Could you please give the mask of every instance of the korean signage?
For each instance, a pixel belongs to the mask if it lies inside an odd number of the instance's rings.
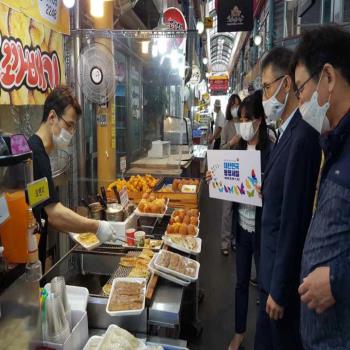
[[[0,0],[0,2],[14,10],[20,12],[30,18],[36,21],[57,32],[66,34],[70,34],[70,21],[69,10],[63,5],[61,0]]]
[[[209,79],[210,87],[211,91],[227,91],[229,86],[228,81],[228,79]]]
[[[257,185],[261,186],[261,168],[260,151],[228,151],[208,150],[207,154],[208,160],[208,169],[212,174],[212,180],[209,185],[209,193],[210,197],[235,202],[257,206],[262,206],[262,201],[256,189]]]
[[[165,10],[163,14],[163,20],[165,25],[169,27],[169,30],[176,31],[187,31],[187,23],[185,18],[183,14],[179,9],[172,7],[170,7]],[[185,40],[182,38],[177,38],[176,41],[179,47],[183,42]]]
[[[229,1],[223,0],[217,0],[217,21],[218,25],[217,32],[233,32],[252,31],[254,22],[253,19],[253,0],[233,0]]]
[[[0,15],[2,19],[0,26],[0,69],[2,73],[0,76],[0,104],[27,105],[43,105],[48,92],[64,82],[63,36],[40,23],[33,20],[21,13],[0,3]]]
[[[48,183],[47,179],[46,177],[39,180],[33,182],[27,185],[27,188],[28,200],[31,207],[34,207],[50,198]]]

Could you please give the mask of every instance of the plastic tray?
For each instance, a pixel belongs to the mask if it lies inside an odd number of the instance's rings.
[[[200,238],[194,237],[192,238],[195,238],[197,242],[197,249],[195,250],[191,250],[177,244],[171,241],[172,240],[168,237],[172,235],[164,235],[162,238],[163,242],[170,247],[186,253],[196,255],[200,254],[201,251],[202,241]]]
[[[84,346],[83,350],[96,350],[101,342],[103,338],[102,336],[92,336],[88,341],[86,345]]]
[[[68,285],[66,285],[67,298],[72,310],[75,310],[86,311],[89,296],[89,292],[87,288]],[[51,290],[51,283],[46,283],[45,288],[49,293]]]
[[[154,261],[154,265],[156,269],[172,275],[179,278],[193,282],[197,280],[199,274],[200,264],[196,261],[195,260],[184,257],[179,254],[174,253],[167,251],[166,252],[166,253],[171,254],[178,255],[185,259],[191,260],[197,266],[196,273],[195,277],[188,276],[178,272],[162,266],[157,263],[158,260],[161,255],[162,253],[163,255],[164,250],[161,250],[158,254],[156,259]]]
[[[170,275],[157,269],[156,268],[154,265],[154,261],[156,258],[158,254],[155,254],[148,266],[148,267],[152,274],[153,273],[159,276],[172,282],[180,285],[185,287],[189,285],[191,282],[187,280],[186,281],[182,279],[176,277],[172,275]]]
[[[113,335],[113,333],[117,330],[121,330],[119,329],[121,328],[116,325],[113,324],[109,326],[104,336],[97,349],[97,350],[101,350],[105,349],[102,347],[106,346],[106,344]],[[146,350],[146,346],[142,341],[137,339],[138,343],[138,346],[132,350]],[[112,349],[113,348],[109,347],[108,350]],[[115,346],[113,349],[117,349]]]
[[[82,244],[77,238],[78,238],[79,234],[70,232],[69,234],[72,239],[76,242],[83,247],[88,250],[92,250],[97,247],[99,247],[102,243],[103,242],[93,243],[95,244],[86,245]]]
[[[145,300],[146,288],[147,280],[144,278],[135,278],[125,277],[123,278],[114,278],[112,286],[111,291],[109,295],[108,302],[106,307],[106,311],[109,315],[114,316],[125,316],[138,315],[142,313],[145,307]],[[135,282],[140,283],[144,282],[145,286],[143,292],[143,300],[142,307],[141,309],[133,310],[114,311],[110,311],[109,308],[110,302],[114,292],[115,287],[118,282]]]

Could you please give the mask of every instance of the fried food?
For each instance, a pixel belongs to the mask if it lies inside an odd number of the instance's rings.
[[[197,272],[197,267],[196,262],[191,259],[189,259],[178,254],[167,251],[161,251],[161,252],[156,261],[156,264],[187,276],[191,277],[195,277]]]
[[[127,267],[136,267],[137,257],[121,257],[119,264],[120,266]]]
[[[169,238],[172,242],[173,243],[179,246],[187,249],[193,251],[197,249],[198,248],[198,244],[196,239],[194,237],[178,235],[169,235]]]
[[[96,234],[92,233],[84,233],[76,236],[76,240],[81,244],[84,246],[89,246],[95,244],[100,243],[99,239],[97,238]]]
[[[138,206],[138,208],[140,212],[149,213],[154,213],[161,214],[165,212],[166,208],[166,200],[163,198],[158,198],[160,199],[155,198],[154,194],[150,194],[152,195],[147,196],[147,198],[143,198],[140,202]]]
[[[138,175],[136,176],[132,176],[127,180],[123,179],[119,179],[115,181],[108,186],[108,190],[112,190],[115,185],[120,192],[123,187],[126,187],[127,191],[130,192],[136,192],[147,193],[151,192],[158,182],[158,179],[157,179],[150,175],[148,175],[142,176]]]
[[[111,291],[112,285],[110,283],[106,283],[103,287],[102,289],[104,294],[109,295]]]

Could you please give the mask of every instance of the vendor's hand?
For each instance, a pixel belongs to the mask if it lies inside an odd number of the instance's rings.
[[[109,241],[115,241],[117,238],[116,224],[115,222],[103,221],[99,221],[99,225],[98,229],[97,234],[96,234],[99,240],[103,243]]]
[[[255,185],[255,188],[260,198],[262,198],[262,194],[261,187],[260,185]]]
[[[303,283],[300,286],[298,291],[301,296],[301,301],[306,304],[307,304],[308,308],[314,310],[319,314],[323,312],[335,304],[335,300],[332,294],[330,282],[330,267],[318,267],[306,277],[303,279]]]
[[[229,141],[230,148],[231,147],[232,147],[238,144],[240,140],[240,136],[236,135]]]
[[[284,308],[276,303],[273,299],[271,295],[269,295],[267,300],[266,307],[266,312],[272,320],[279,320],[283,318],[284,314]]]
[[[212,173],[209,169],[206,173],[206,177],[205,178],[207,183],[209,183],[212,179],[213,175],[212,177]]]

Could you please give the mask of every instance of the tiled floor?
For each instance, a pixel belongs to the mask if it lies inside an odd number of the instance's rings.
[[[203,240],[202,252],[200,258],[201,267],[200,274],[200,288],[203,289],[205,295],[199,309],[199,317],[203,325],[203,332],[201,336],[195,337],[189,339],[189,348],[192,350],[226,350],[234,333],[234,300],[235,276],[235,254],[231,251],[228,257],[223,256],[220,252],[221,203],[221,201],[208,198],[208,192],[206,186],[204,186],[200,204],[201,208],[201,237]],[[246,338],[244,344],[244,350],[253,350],[256,316],[258,308],[256,304],[257,292],[255,287],[250,287],[250,295],[248,321]]]

